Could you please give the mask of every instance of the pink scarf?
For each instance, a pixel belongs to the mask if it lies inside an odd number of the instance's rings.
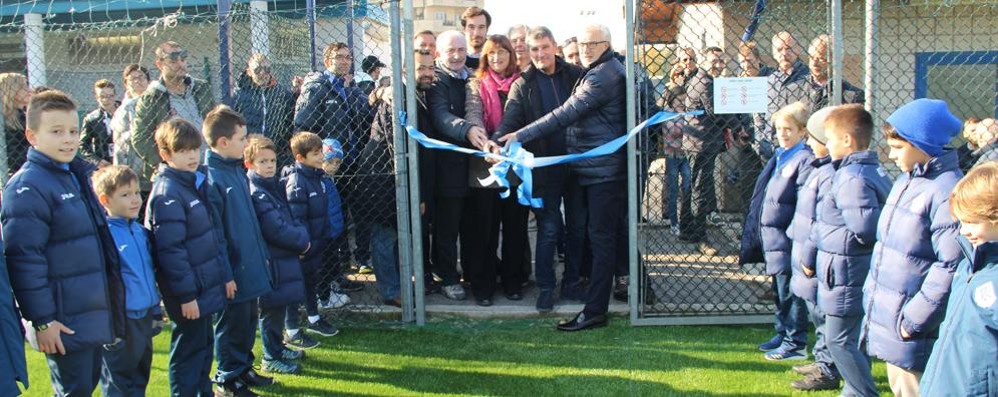
[[[500,92],[508,95],[511,86],[519,77],[520,73],[514,73],[507,78],[503,78],[492,69],[488,69],[486,75],[480,78],[480,94],[483,106],[484,121],[486,132],[490,134],[494,132],[498,127],[501,121],[503,111],[502,102],[499,96]]]

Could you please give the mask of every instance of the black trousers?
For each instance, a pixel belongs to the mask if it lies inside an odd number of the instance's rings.
[[[504,199],[499,198],[499,190],[474,188],[466,203],[463,221],[462,262],[466,277],[471,283],[472,291],[476,299],[491,298],[497,287],[497,276],[502,279],[503,289],[506,293],[519,292],[522,284],[525,280],[523,270],[524,252],[527,248],[526,228],[529,209],[516,201],[515,193]],[[495,257],[499,247],[500,232],[502,237],[502,261]]]
[[[690,163],[692,191],[690,196],[681,196],[680,219],[680,232],[682,236],[691,241],[702,241],[706,235],[708,214],[717,208],[716,199],[715,177],[714,176],[716,159],[719,153],[716,149],[686,153]]]
[[[433,214],[433,228],[432,243],[433,271],[442,281],[445,286],[459,283],[461,277],[457,270],[458,252],[458,239],[461,233],[461,222],[466,197],[434,197]]]
[[[584,186],[582,187],[586,200],[586,210],[588,214],[588,228],[589,244],[593,261],[591,278],[585,306],[583,312],[588,317],[605,314],[607,312],[615,273],[621,272],[627,265],[626,203],[627,191],[626,181],[616,181]]]

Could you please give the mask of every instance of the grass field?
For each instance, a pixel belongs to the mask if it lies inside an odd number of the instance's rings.
[[[278,376],[279,385],[257,391],[266,396],[392,396],[415,395],[454,396],[477,395],[528,396],[568,395],[602,396],[727,395],[752,396],[782,396],[794,394],[788,383],[798,378],[789,368],[802,362],[780,363],[765,361],[755,345],[771,337],[772,327],[724,326],[702,327],[630,327],[625,318],[614,318],[608,328],[569,334],[554,331],[552,319],[496,320],[447,319],[430,322],[425,327],[369,324],[345,326],[337,336],[321,339],[322,346],[309,351],[301,376]],[[165,332],[157,337],[149,396],[168,396],[166,369],[169,334]],[[31,387],[28,396],[52,395],[43,355],[32,350],[28,358]],[[874,374],[882,393],[889,394],[884,363],[875,363]],[[795,393],[811,396],[836,396],[837,392]]]

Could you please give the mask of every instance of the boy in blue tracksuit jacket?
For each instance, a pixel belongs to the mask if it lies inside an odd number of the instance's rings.
[[[886,361],[890,389],[897,395],[918,395],[918,383],[938,334],[938,327],[942,320],[954,271],[962,256],[957,240],[959,225],[949,214],[949,195],[962,176],[957,152],[944,147],[961,131],[962,123],[949,110],[945,101],[930,99],[918,99],[901,107],[888,117],[882,129],[890,150],[889,156],[902,172],[891,191],[878,224],[877,237],[869,275],[864,286],[865,310],[863,337],[869,355]]]
[[[344,156],[343,148],[338,140],[331,138],[322,139],[322,151],[323,159],[322,168],[325,174],[321,180],[328,199],[327,204],[330,227],[328,244],[325,248],[323,262],[317,276],[320,281],[315,293],[319,298],[319,309],[330,309],[342,307],[350,302],[350,298],[345,292],[358,291],[363,288],[363,284],[352,281],[346,278],[344,271],[349,267],[351,252],[348,235],[344,234],[345,224],[343,202],[334,179],[342,164]],[[357,228],[355,232],[361,234],[369,231],[367,227]],[[357,240],[358,245],[370,240],[362,238]],[[356,207],[354,211],[360,210]]]
[[[293,217],[299,222],[307,226],[311,247],[326,247],[330,234],[329,205],[327,191],[322,182],[325,173],[322,168],[323,159],[321,138],[312,132],[299,132],[292,137],[290,145],[296,163],[282,170],[282,181],[285,185],[289,206]],[[307,324],[306,331],[325,336],[332,336],[340,332],[320,317],[318,310],[317,284],[328,280],[321,280],[317,277],[319,270],[323,263],[323,251],[318,249],[311,249],[301,260],[305,284],[305,298],[304,303],[307,315]],[[287,334],[284,342],[294,348],[313,348],[318,343],[303,332],[299,332],[299,312],[297,306],[289,307],[285,325]]]
[[[872,138],[873,124],[872,116],[860,105],[843,105],[834,109],[824,123],[828,149],[836,171],[828,193],[823,196],[816,209],[816,221],[812,229],[818,250],[814,269],[818,282],[817,300],[819,309],[825,313],[826,326],[825,330],[826,344],[834,362],[844,381],[843,395],[871,396],[878,394],[870,370],[870,361],[859,345],[860,327],[863,314],[862,299],[862,288],[869,270],[871,254],[875,242],[877,221],[890,189],[890,179],[880,165],[877,153],[868,150]]]
[[[14,304],[14,297],[12,293],[6,262],[3,255],[0,255],[0,373],[7,374],[0,383],[0,395],[9,396],[20,396],[20,390],[17,385],[19,381],[26,390],[29,386],[23,338],[24,332],[20,319]],[[2,236],[0,236],[0,252],[2,252],[3,246]]]
[[[137,220],[142,204],[138,175],[126,166],[109,165],[95,172],[92,179],[95,192],[108,217],[108,224],[119,254],[126,297],[126,331],[123,341],[104,346],[101,385],[103,396],[129,396],[144,395],[149,381],[153,352],[152,340],[162,329],[163,324],[159,293],[156,286],[150,242],[146,230]]]
[[[806,391],[838,389],[840,378],[827,348],[824,335],[825,315],[818,309],[816,300],[817,283],[812,270],[805,274],[805,269],[814,269],[817,252],[817,248],[811,232],[815,219],[816,205],[828,191],[832,177],[835,171],[826,146],[827,138],[824,131],[823,122],[834,107],[827,107],[812,114],[807,123],[808,144],[815,156],[811,163],[812,170],[799,192],[794,217],[786,233],[792,241],[791,256],[791,270],[790,291],[804,301],[811,321],[815,327],[815,341],[812,351],[814,363],[793,367],[794,371],[805,377],[790,384],[793,388]]]
[[[147,227],[153,234],[157,280],[167,313],[174,324],[171,339],[168,374],[172,396],[209,396],[213,394],[210,377],[214,339],[211,317],[225,308],[227,300],[234,298],[237,286],[232,275],[220,216],[209,203],[214,193],[207,182],[207,169],[200,167],[200,150],[203,140],[196,127],[182,118],[173,118],[161,124],[156,130],[155,139],[159,153],[165,164],[161,165],[148,200],[146,211]]]
[[[759,346],[766,351],[764,357],[768,360],[804,360],[807,355],[806,348],[808,325],[804,301],[790,293],[791,265],[791,241],[786,232],[793,218],[799,193],[812,169],[811,162],[814,157],[804,140],[806,132],[807,110],[803,103],[797,102],[781,109],[773,115],[780,147],[776,151],[758,178],[743,231],[740,264],[765,262],[768,275],[773,278],[773,286],[776,291],[775,336]]]
[[[260,324],[263,355],[262,368],[270,373],[299,373],[302,367],[293,361],[304,358],[304,352],[286,348],[282,343],[287,307],[297,307],[304,299],[304,283],[299,256],[307,254],[310,249],[308,232],[304,225],[292,218],[287,202],[285,188],[276,177],[277,163],[277,149],[272,140],[260,135],[254,135],[245,149],[244,157],[254,208],[270,255],[269,264],[274,290],[260,298],[261,313]]]
[[[45,354],[55,395],[90,395],[96,387],[100,374],[101,347],[125,336],[125,315],[124,292],[117,252],[102,209],[91,187],[90,176],[95,168],[77,155],[79,144],[79,123],[75,103],[64,93],[54,90],[33,96],[28,106],[26,135],[32,146],[27,155],[27,161],[4,187],[2,217],[3,235],[6,240],[5,252],[12,289],[22,315],[34,328],[38,349]]]
[[[945,316],[938,333],[939,337],[928,360],[920,385],[920,393],[925,396],[998,396],[998,361],[995,353],[998,349],[998,292],[998,192],[998,161],[975,166],[956,186],[950,198],[950,212],[961,222],[959,243],[965,258],[957,267],[953,279]]]
[[[205,116],[202,131],[209,148],[206,158],[209,185],[218,193],[211,196],[218,199],[211,201],[213,208],[221,217],[233,278],[237,286],[236,294],[224,310],[215,320],[215,352],[218,363],[215,375],[216,393],[237,395],[250,387],[261,387],[273,384],[273,379],[258,374],[253,368],[253,349],[258,321],[257,299],[272,290],[270,271],[267,265],[268,255],[250,196],[250,190],[242,159],[247,140],[245,119],[226,105],[219,105]]]

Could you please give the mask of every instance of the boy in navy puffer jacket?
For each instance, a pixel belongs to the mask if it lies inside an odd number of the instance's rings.
[[[814,363],[793,367],[794,371],[805,377],[790,384],[793,388],[806,391],[821,390],[834,390],[839,388],[840,377],[827,348],[825,337],[825,315],[818,309],[816,300],[817,284],[813,271],[817,254],[817,247],[811,232],[814,223],[817,204],[828,191],[832,177],[835,172],[826,144],[827,140],[823,124],[828,115],[835,107],[828,107],[815,112],[807,122],[808,139],[807,143],[816,157],[811,164],[813,169],[798,194],[798,200],[794,217],[786,234],[792,239],[791,262],[792,275],[790,285],[791,292],[805,302],[810,320],[815,325],[815,341],[812,351]]]
[[[328,212],[328,195],[322,181],[325,175],[323,168],[322,139],[316,134],[309,132],[298,132],[292,138],[290,144],[296,163],[282,170],[282,181],[286,189],[288,202],[293,218],[306,226],[312,247],[326,247],[330,234],[330,222]],[[319,316],[318,305],[317,284],[328,280],[320,280],[317,276],[322,265],[324,254],[321,249],[312,249],[301,259],[305,288],[305,297],[304,301],[308,322],[306,330],[323,336],[335,336],[339,331]],[[315,347],[318,343],[299,330],[299,312],[297,306],[289,307],[285,324],[286,330],[285,343],[292,347],[303,349]]]
[[[150,242],[145,228],[137,222],[142,203],[138,175],[126,166],[109,165],[95,172],[92,179],[95,192],[100,202],[107,212],[109,227],[119,253],[125,290],[127,323],[124,341],[106,346],[102,353],[104,369],[101,381],[102,394],[106,396],[123,396],[144,395],[149,379],[153,354],[152,339],[159,334],[163,327],[159,293],[156,286]]]
[[[349,266],[351,253],[348,235],[344,234],[345,224],[343,202],[337,187],[336,174],[340,170],[345,154],[342,146],[338,140],[331,138],[322,139],[322,168],[325,174],[321,180],[328,199],[327,204],[330,227],[328,243],[324,250],[323,262],[318,275],[319,284],[316,290],[316,294],[319,298],[319,309],[333,309],[342,307],[351,302],[347,292],[363,290],[363,284],[348,279],[344,273]],[[355,234],[360,234],[369,229],[365,227],[355,229]],[[370,239],[358,238],[356,243],[361,244]]]
[[[287,202],[285,188],[276,177],[277,163],[277,149],[273,141],[261,135],[253,135],[245,150],[244,157],[253,203],[270,256],[269,263],[274,289],[260,299],[261,313],[260,323],[264,370],[273,373],[300,373],[300,365],[292,361],[304,358],[304,352],[287,349],[282,343],[287,307],[295,307],[305,299],[304,284],[299,256],[305,255],[310,250],[309,237],[305,226],[292,218]]]
[[[930,99],[918,99],[901,107],[888,117],[882,129],[890,150],[889,156],[902,172],[891,191],[878,224],[878,239],[864,290],[865,310],[863,337],[869,355],[886,361],[888,379],[892,390],[896,396],[917,396],[919,379],[938,335],[938,327],[942,320],[954,271],[962,256],[957,240],[959,224],[951,217],[949,210],[949,194],[962,176],[956,151],[943,147],[961,131],[962,124],[949,110],[945,101]]]
[[[2,215],[3,235],[7,242],[5,252],[11,286],[22,316],[33,325],[38,349],[46,355],[55,395],[90,395],[96,387],[100,374],[101,347],[125,336],[125,301],[117,252],[102,209],[91,187],[90,176],[95,167],[77,156],[80,143],[76,104],[64,93],[54,90],[33,96],[27,110],[26,135],[32,146],[22,167],[11,179],[4,189]]]
[[[869,357],[859,347],[860,326],[863,314],[862,299],[862,287],[869,272],[870,260],[876,237],[876,224],[890,189],[890,179],[880,165],[877,153],[868,150],[872,137],[873,117],[860,105],[842,105],[833,110],[824,123],[828,149],[836,171],[827,194],[823,196],[816,209],[816,221],[812,230],[818,249],[814,270],[818,281],[817,306],[826,316],[826,343],[835,365],[845,382],[842,395],[871,396],[878,394],[871,374]]]
[[[961,223],[958,240],[965,258],[956,268],[944,320],[939,329],[939,337],[928,360],[920,386],[921,394],[927,396],[993,396],[998,394],[998,363],[995,359],[995,353],[998,349],[998,307],[996,289],[998,282],[998,189],[998,162],[994,161],[974,167],[956,186],[950,198],[950,211]]]
[[[196,127],[186,120],[174,118],[161,124],[156,130],[155,139],[160,156],[166,163],[161,165],[148,201],[146,222],[154,237],[157,278],[168,315],[174,323],[171,341],[168,374],[172,394],[182,396],[213,395],[210,376],[215,338],[212,327],[212,315],[225,309],[228,300],[235,297],[236,287],[228,257],[221,217],[210,205],[212,190],[207,182],[206,168],[200,166],[202,138]]]
[[[786,232],[793,218],[799,193],[812,169],[811,162],[815,157],[805,143],[807,112],[806,105],[798,101],[781,109],[773,115],[773,121],[776,126],[779,147],[758,178],[745,223],[743,234],[740,260],[742,264],[764,261],[776,292],[775,335],[771,340],[759,346],[766,351],[764,358],[775,361],[788,360],[803,360],[807,357],[806,347],[808,327],[805,302],[790,292],[791,266],[791,241]]]

